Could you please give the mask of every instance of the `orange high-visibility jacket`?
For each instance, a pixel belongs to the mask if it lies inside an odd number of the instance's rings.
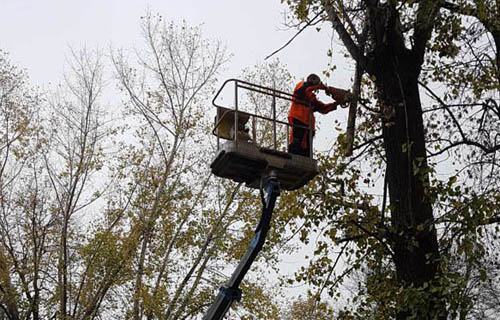
[[[310,126],[314,132],[315,122],[314,111],[325,113],[331,110],[326,105],[317,99],[314,91],[322,88],[322,85],[310,86],[304,86],[305,82],[301,81],[296,86],[293,93],[293,97],[288,116],[289,123],[293,124],[293,119],[297,119],[306,125],[311,125]],[[305,134],[302,143],[302,147],[305,148],[307,136]],[[290,142],[293,138],[293,128],[290,132]]]
[[[296,86],[293,93],[293,97],[288,116],[289,121],[291,124],[293,118],[298,120],[307,125],[309,125],[309,116],[311,120],[310,126],[314,129],[315,122],[314,111],[320,111],[320,112],[326,108],[326,105],[317,99],[316,94],[315,96],[314,91],[320,89],[322,85],[310,86],[304,86],[305,82],[301,80]]]

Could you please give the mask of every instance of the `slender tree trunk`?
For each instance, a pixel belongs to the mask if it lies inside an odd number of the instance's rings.
[[[67,225],[66,218],[64,218],[64,222],[62,227],[61,240],[61,244],[59,262],[59,287],[60,293],[59,291],[60,299],[60,311],[59,319],[66,319],[67,311]]]
[[[142,281],[144,273],[144,269],[146,253],[149,244],[151,240],[151,235],[152,231],[150,229],[149,225],[148,225],[144,235],[144,239],[143,239],[139,258],[138,267],[135,284],[135,290],[133,308],[133,314],[134,320],[139,320],[140,318],[141,310],[140,306],[142,285]]]
[[[39,271],[42,252],[40,248],[43,244],[42,240],[38,236],[36,229],[39,227],[36,222],[36,218],[34,217],[32,221],[32,225],[33,231],[32,229],[33,245],[33,258],[34,264],[33,269],[34,267],[33,274],[33,301],[31,307],[32,320],[38,320],[39,318],[40,289],[38,284],[39,278]],[[33,210],[33,215],[35,216],[35,210]]]

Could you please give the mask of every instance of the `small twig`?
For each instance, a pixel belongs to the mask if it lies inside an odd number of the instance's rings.
[[[264,60],[266,60],[279,52],[288,46],[294,39],[298,37],[299,34],[303,32],[306,28],[314,24],[315,23],[314,20],[318,18],[324,11],[325,10],[322,10],[318,13],[299,30],[294,36],[290,39],[281,47],[270,54],[271,55],[266,56]]]
[[[332,265],[329,273],[326,279],[318,292],[316,293],[315,298],[315,306],[317,306],[317,303],[320,299],[323,291],[329,282],[330,280],[330,278],[334,271],[338,263],[348,244],[348,242],[346,242],[337,256],[333,266]]]
[[[364,227],[358,222],[354,220],[347,221],[353,224],[358,228],[368,235],[374,238],[380,242],[389,253],[392,256],[394,256],[394,253],[388,244],[377,234],[370,231]]]
[[[383,136],[381,135],[373,137],[370,139],[365,141],[360,144],[353,147],[353,151],[356,150],[358,150],[368,145],[370,145],[379,140],[383,139]]]

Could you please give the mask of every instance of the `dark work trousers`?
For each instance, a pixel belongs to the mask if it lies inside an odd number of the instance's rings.
[[[309,129],[303,128],[308,126],[297,119],[293,118],[292,129],[292,140],[288,147],[288,152],[299,155],[309,157],[310,155],[310,148]],[[302,140],[304,139],[304,135],[306,140],[306,147],[305,150],[302,146]]]

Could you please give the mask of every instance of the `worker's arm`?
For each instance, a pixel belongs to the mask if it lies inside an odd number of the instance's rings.
[[[305,95],[308,101],[310,101],[314,109],[314,111],[319,111],[326,108],[326,104],[318,100],[314,92],[314,91],[319,90],[326,90],[327,88],[324,84],[320,83],[319,85],[307,87],[305,91]]]
[[[317,111],[323,114],[326,114],[337,109],[337,107],[339,104],[339,102],[332,102],[334,103],[325,104],[323,108],[319,108]]]

